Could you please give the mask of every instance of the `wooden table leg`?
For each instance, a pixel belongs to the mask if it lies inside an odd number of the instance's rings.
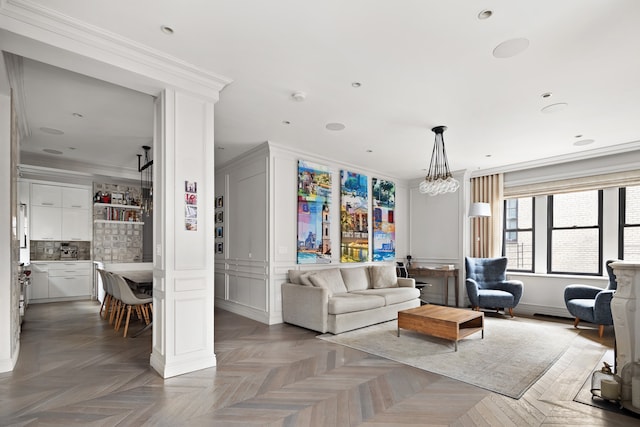
[[[454,277],[455,289],[455,301],[456,307],[459,307],[459,282],[458,275],[455,275]]]
[[[445,296],[444,305],[447,306],[448,306],[448,276],[443,277],[445,293],[444,291]]]

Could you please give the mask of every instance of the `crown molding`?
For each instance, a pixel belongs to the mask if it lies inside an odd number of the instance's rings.
[[[571,162],[596,158],[600,157],[626,153],[638,150],[640,150],[640,141],[634,141],[580,152],[556,156],[525,162],[511,164],[498,167],[472,171],[470,175],[471,178],[500,173],[504,173],[520,171]],[[620,166],[616,168],[604,168],[599,172],[603,173],[621,170],[625,168]],[[631,169],[638,169],[636,164],[630,166]]]
[[[93,59],[102,63],[128,70],[173,87],[182,89],[210,99],[218,100],[218,93],[233,80],[197,67],[182,60],[119,35],[68,16],[28,0],[4,0],[0,5],[0,27],[22,37]],[[7,50],[4,44],[0,47]]]
[[[22,152],[20,160],[20,171],[35,174],[43,174],[47,175],[60,173],[93,178],[100,177],[109,177],[127,180],[140,180],[140,174],[136,169],[107,165],[91,163],[63,158],[54,158],[36,153]],[[62,172],[50,172],[53,170]]]

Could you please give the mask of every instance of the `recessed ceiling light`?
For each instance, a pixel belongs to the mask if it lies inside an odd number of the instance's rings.
[[[63,153],[63,152],[58,150],[52,149],[43,149],[43,152],[50,153],[48,154],[62,155]]]
[[[492,157],[492,155],[491,154],[487,154],[487,155],[484,156],[488,158]]]
[[[555,103],[557,104],[553,104],[543,107],[541,110],[542,113],[554,113],[565,109],[569,106],[568,105],[567,103]]]
[[[166,25],[162,25],[160,28],[163,33],[169,35],[173,35],[174,33],[174,31],[172,27]]]
[[[552,93],[550,92],[546,92],[542,94],[541,97],[546,99],[547,98],[551,97],[552,95]]]
[[[493,56],[497,58],[509,58],[517,55],[525,51],[528,47],[530,43],[528,39],[524,38],[516,38],[510,40],[504,41],[494,48],[493,52]]]
[[[299,102],[301,102],[305,100],[306,98],[306,93],[302,91],[296,91],[291,94],[291,98],[296,101]]]
[[[68,147],[69,150],[76,150],[76,147]]]
[[[43,132],[49,134],[56,135],[60,135],[64,134],[64,132],[60,130],[52,128],[46,127],[42,127],[38,128]]]
[[[225,148],[221,146],[220,146],[215,147],[219,150],[224,150]]]
[[[487,19],[491,17],[493,13],[491,10],[482,10],[478,15],[478,19],[482,20]]]
[[[352,87],[356,88],[360,88],[362,85],[361,83],[356,81],[351,83]]]
[[[371,149],[367,149],[366,151],[367,153],[371,153],[374,151]]]
[[[291,123],[291,122],[287,120],[283,120],[282,123],[282,124],[286,125],[290,125]]]
[[[575,138],[581,138],[584,136],[581,134],[577,134],[579,135],[575,135]]]
[[[575,146],[584,146],[589,145],[595,142],[593,139],[585,139],[577,141],[576,141],[572,144]]]
[[[80,113],[75,112],[71,114],[73,115],[71,116],[78,118],[83,118],[84,116]]]
[[[329,123],[325,125],[326,129],[333,131],[340,131],[344,129],[345,129],[345,125],[341,123]]]

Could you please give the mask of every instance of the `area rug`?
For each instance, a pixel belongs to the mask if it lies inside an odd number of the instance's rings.
[[[327,334],[319,335],[318,338],[349,347],[468,383],[518,400],[562,355],[580,332],[567,325],[550,324],[532,319],[513,318],[503,317],[495,318],[485,315],[484,340],[478,332],[458,342],[458,352],[454,351],[454,342],[428,336],[403,329],[397,338],[397,321],[391,321],[337,335]]]

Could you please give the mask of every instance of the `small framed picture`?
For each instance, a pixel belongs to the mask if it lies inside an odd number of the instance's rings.
[[[223,196],[219,196],[217,197],[216,198],[216,208],[223,208]]]
[[[197,182],[185,181],[185,192],[190,193],[197,193]]]
[[[220,242],[216,243],[216,252],[217,254],[221,254],[225,251],[224,250],[223,242]]]
[[[223,227],[221,226],[217,227],[216,228],[216,232],[215,237],[218,238],[223,238]]]
[[[123,193],[113,192],[111,195],[111,204],[116,204],[120,205],[123,204],[124,198]]]
[[[217,211],[215,215],[216,223],[223,223],[224,221],[224,215],[223,211]]]

